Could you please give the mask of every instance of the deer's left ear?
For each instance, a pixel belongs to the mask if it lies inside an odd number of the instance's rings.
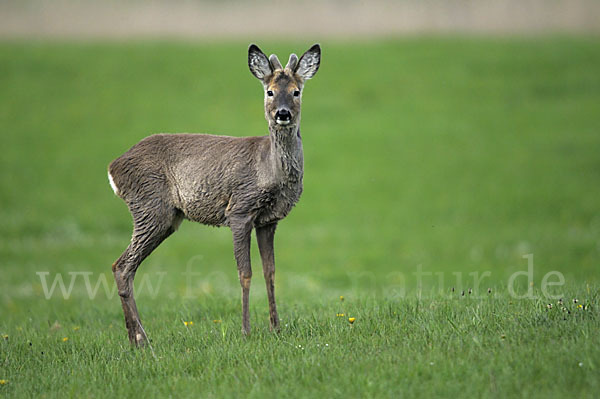
[[[268,59],[265,54],[261,51],[259,47],[254,44],[250,44],[248,51],[248,64],[249,68],[253,75],[262,81],[273,72],[271,65]]]
[[[295,72],[301,77],[306,80],[311,78],[315,75],[318,70],[320,65],[321,55],[321,49],[319,44],[315,44],[308,50],[304,53],[298,62]]]

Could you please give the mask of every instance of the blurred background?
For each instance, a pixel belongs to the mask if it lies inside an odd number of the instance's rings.
[[[600,2],[592,0],[316,1],[74,1],[0,1],[0,125],[3,149],[0,159],[0,267],[1,312],[15,315],[33,305],[46,312],[44,284],[37,272],[48,272],[49,285],[56,275],[83,272],[106,276],[112,285],[111,265],[129,242],[131,223],[125,204],[113,195],[106,178],[107,164],[145,136],[161,132],[203,132],[243,136],[267,134],[260,84],[249,73],[246,62],[248,43],[256,41],[267,54],[277,53],[282,60],[320,41],[323,49],[322,67],[305,89],[302,124],[305,154],[305,194],[290,216],[280,224],[277,237],[278,291],[284,302],[341,295],[394,297],[418,291],[417,270],[430,273],[421,283],[434,293],[474,287],[472,273],[489,273],[479,289],[505,286],[510,275],[527,267],[526,254],[535,254],[534,286],[538,287],[545,273],[558,270],[570,285],[598,281],[600,274],[600,74]],[[189,280],[181,275],[189,267],[202,275],[191,282],[191,293],[198,297],[222,295],[237,303],[238,287],[229,231],[186,223],[143,264],[139,273],[155,278],[166,271],[158,299],[178,299],[190,291]],[[114,297],[103,308],[120,321]],[[73,292],[86,298],[83,279],[73,284]],[[254,271],[261,276],[257,251],[253,247]],[[257,283],[252,295],[264,296],[263,284]],[[54,294],[58,310],[64,303],[61,295]],[[522,276],[517,283],[526,287],[530,281]]]
[[[174,37],[191,39],[210,38],[238,38],[248,35],[264,37],[309,38],[315,37],[358,38],[389,36],[408,34],[459,32],[479,34],[537,34],[546,32],[597,33],[600,29],[600,2],[593,0],[412,0],[387,1],[331,0],[326,1],[308,0],[260,0],[251,2],[239,0],[172,0],[128,0],[124,1],[64,0],[50,1],[38,0],[4,1],[0,2],[0,34],[7,36],[82,38]]]

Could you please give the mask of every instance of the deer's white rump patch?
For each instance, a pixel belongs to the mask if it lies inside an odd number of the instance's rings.
[[[114,181],[109,171],[108,174],[108,179],[111,187],[115,194],[116,195],[118,196],[118,189],[114,182]]]

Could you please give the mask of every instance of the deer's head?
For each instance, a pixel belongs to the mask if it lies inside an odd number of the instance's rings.
[[[264,97],[265,115],[270,127],[294,127],[298,125],[300,118],[302,92],[305,81],[313,77],[319,68],[321,56],[320,46],[315,44],[299,58],[294,54],[290,55],[288,63],[284,68],[274,53],[268,58],[256,45],[251,44],[248,51],[248,64],[251,72],[262,82],[264,90]]]

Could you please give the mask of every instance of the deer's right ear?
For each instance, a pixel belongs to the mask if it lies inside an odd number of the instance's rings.
[[[255,44],[250,44],[248,51],[248,64],[249,68],[253,75],[262,81],[273,72],[271,65],[267,57]]]

